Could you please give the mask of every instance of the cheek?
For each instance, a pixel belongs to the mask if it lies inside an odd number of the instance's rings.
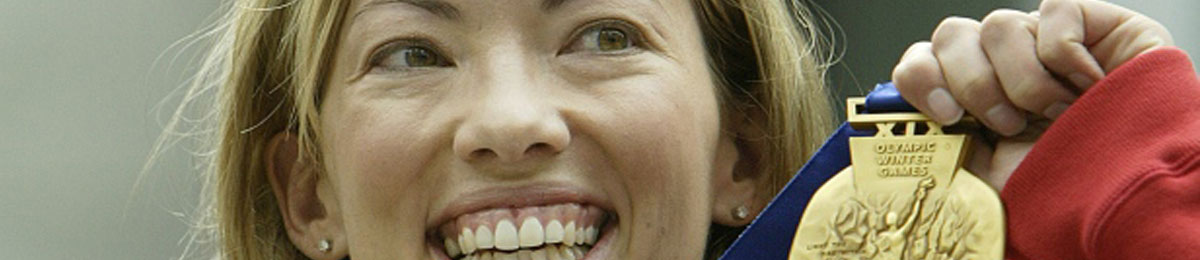
[[[699,251],[692,247],[702,247],[710,222],[711,176],[719,130],[719,116],[715,95],[708,81],[687,80],[688,77],[668,77],[638,82],[614,82],[623,86],[637,86],[638,90],[614,88],[619,95],[600,95],[607,106],[595,114],[598,140],[615,163],[621,182],[631,199],[629,217],[634,223],[627,223],[634,236],[630,252],[643,253],[664,252],[663,248],[676,248],[682,251],[665,250],[674,253]],[[661,239],[665,233],[670,239]]]
[[[621,151],[614,152],[615,156],[627,159],[634,165],[663,167],[663,171],[643,176],[651,184],[666,184],[656,182],[669,181],[656,176],[670,177],[707,178],[707,174],[703,171],[714,149],[718,126],[714,102],[709,102],[709,98],[687,92],[690,88],[658,90],[637,100],[625,100],[613,102],[619,104],[608,108],[613,117],[607,118],[603,124],[613,128],[614,134],[622,137],[611,140],[614,144],[608,146]],[[691,168],[697,171],[679,171]]]
[[[412,113],[403,108],[392,106],[374,106],[368,102],[362,105],[357,105],[336,116],[330,116],[327,122],[329,126],[326,158],[328,171],[339,175],[339,179],[346,180],[345,186],[366,188],[393,187],[383,185],[397,183],[409,183],[420,179],[419,169],[426,164],[434,151],[431,140],[420,135],[420,119],[416,117],[424,113]],[[381,189],[372,192],[395,192],[395,189]],[[367,190],[349,190],[345,192],[362,192]]]
[[[427,200],[413,199],[426,197],[436,185],[431,185],[436,180],[420,173],[426,168],[435,166],[436,141],[421,135],[421,113],[411,112],[412,108],[369,101],[355,101],[353,106],[331,108],[323,119],[326,132],[323,147],[326,170],[331,175],[339,197],[340,209],[349,235],[358,241],[356,247],[365,248],[406,247],[402,241],[422,242],[427,210],[429,206]],[[421,248],[424,244],[412,243],[414,247]]]

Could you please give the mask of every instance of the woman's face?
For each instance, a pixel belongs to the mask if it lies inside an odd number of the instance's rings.
[[[721,189],[713,177],[729,172],[737,158],[736,147],[721,130],[716,92],[709,72],[698,22],[688,0],[553,0],[503,1],[431,0],[355,0],[346,15],[321,109],[321,149],[328,178],[321,199],[330,214],[336,215],[351,256],[357,259],[453,259],[503,255],[567,256],[585,252],[588,259],[697,259],[703,254],[708,227],[713,220],[715,190]]]

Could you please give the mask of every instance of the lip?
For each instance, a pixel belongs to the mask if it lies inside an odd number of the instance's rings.
[[[436,214],[428,226],[431,235],[436,235],[437,228],[459,216],[484,210],[499,208],[516,208],[540,206],[569,203],[575,203],[594,206],[608,212],[614,212],[611,202],[602,198],[598,193],[589,189],[574,185],[558,183],[543,183],[527,185],[492,187],[472,191],[453,198],[453,202]]]

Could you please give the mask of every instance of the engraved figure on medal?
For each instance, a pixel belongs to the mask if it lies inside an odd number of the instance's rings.
[[[850,140],[852,166],[842,170],[817,191],[804,214],[792,242],[791,259],[999,259],[1003,257],[1004,225],[1002,207],[995,191],[961,166],[965,157],[967,136],[943,133],[941,126],[916,113],[858,114],[856,107],[862,104],[861,99],[850,99],[849,122],[856,127],[874,127],[879,131],[873,137],[854,137]],[[894,129],[898,124],[904,127],[899,132]]]

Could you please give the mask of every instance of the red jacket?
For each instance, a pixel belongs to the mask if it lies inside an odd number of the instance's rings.
[[[1008,218],[1008,259],[1200,259],[1200,83],[1185,52],[1174,48],[1165,48],[1141,55],[1118,68],[1089,90],[1049,128],[1009,180],[1001,194]]]

